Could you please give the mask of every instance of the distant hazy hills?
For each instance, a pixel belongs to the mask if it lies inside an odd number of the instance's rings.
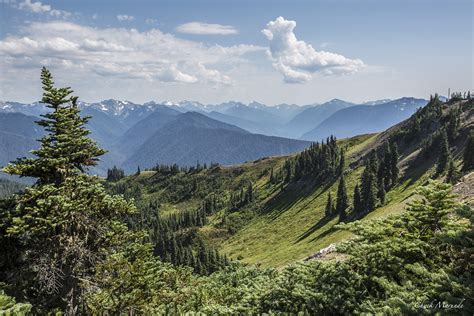
[[[35,148],[37,148],[38,144],[35,140],[40,138],[42,134],[42,129],[34,123],[37,117],[25,115],[21,113],[0,113],[0,165],[5,165],[10,161],[19,157],[24,157],[29,155],[29,151]]]
[[[410,98],[403,98],[396,100],[384,100],[372,101],[359,105],[337,99],[321,104],[315,104],[302,106],[286,104],[270,106],[255,102],[246,105],[240,102],[232,101],[214,105],[207,105],[193,101],[183,101],[178,103],[164,102],[149,102],[142,104],[111,99],[93,103],[79,102],[83,115],[93,116],[88,125],[91,135],[98,143],[109,151],[101,160],[101,165],[94,171],[102,173],[114,164],[125,168],[129,171],[135,170],[139,164],[142,168],[150,167],[157,163],[177,163],[183,165],[193,165],[198,161],[202,163],[217,162],[224,164],[233,164],[255,159],[265,156],[286,154],[300,150],[307,146],[309,141],[320,140],[333,134],[340,138],[366,133],[381,131],[409,117],[417,108],[426,105],[426,100]],[[48,109],[41,103],[24,104],[15,102],[0,102],[0,165],[4,165],[17,157],[27,155],[30,150],[38,146],[37,140],[44,132],[33,122]]]
[[[197,161],[204,163],[217,162],[228,165],[256,159],[266,156],[281,155],[302,150],[310,144],[309,142],[254,134],[234,126],[214,120],[196,112],[188,112],[174,117],[174,119],[163,125],[157,130],[124,162],[123,167],[127,170],[134,170],[138,166],[151,166],[157,162],[169,164],[174,163],[182,165],[195,165]]]
[[[361,105],[346,107],[334,113],[300,138],[308,140],[321,140],[331,134],[339,138],[343,138],[357,135],[382,131],[410,117],[417,109],[426,105],[427,101],[422,99],[408,98],[403,98],[398,100],[372,105]]]
[[[340,110],[348,107],[355,106],[355,104],[338,99],[334,99],[330,101],[323,104],[307,108],[301,112],[293,118],[286,124],[285,129],[289,135],[289,136],[293,137],[298,138],[318,125],[334,113]]]

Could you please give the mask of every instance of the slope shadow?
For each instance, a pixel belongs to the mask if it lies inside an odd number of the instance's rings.
[[[299,236],[298,235],[298,239],[293,243],[295,244],[300,242],[308,237],[317,230],[321,228],[332,220],[336,215],[330,217],[326,216],[321,219],[315,224],[314,225]]]
[[[402,183],[408,180],[408,183],[406,187],[412,186],[415,183],[434,165],[436,160],[432,158],[424,159],[424,161],[422,157],[417,156],[412,162],[406,169],[403,176],[398,182]]]
[[[338,229],[333,226],[331,228],[319,234],[311,239],[310,242],[312,242],[316,240],[320,239],[338,230]]]
[[[307,197],[314,191],[316,187],[312,182],[311,184],[300,182],[295,183],[291,183],[282,188],[277,194],[273,196],[266,202],[261,210],[261,214],[272,214],[270,219],[274,220],[278,218],[281,214],[296,204],[303,199]]]

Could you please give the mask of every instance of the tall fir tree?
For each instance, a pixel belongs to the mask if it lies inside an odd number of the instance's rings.
[[[361,186],[362,199],[364,206],[364,211],[368,212],[372,211],[375,207],[377,203],[378,188],[377,177],[378,164],[376,152],[372,151],[370,155],[366,161],[365,168],[361,178],[362,181]]]
[[[390,176],[391,174],[390,186],[393,187],[396,183],[398,181],[399,173],[398,163],[399,157],[398,148],[396,143],[392,142],[390,145],[390,153],[391,157],[390,162],[390,170],[391,168]]]
[[[346,190],[345,182],[343,174],[342,176],[341,174],[337,193],[336,207],[336,211],[339,215],[339,217],[340,221],[344,221],[346,219],[347,215],[346,211],[349,206],[348,198]]]
[[[327,201],[325,209],[325,216],[329,217],[333,215],[335,212],[335,210],[332,197],[330,192],[329,191]]]
[[[385,142],[383,148],[383,155],[382,162],[379,167],[381,175],[379,177],[379,182],[382,181],[384,182],[384,188],[387,189],[391,186],[392,176],[392,154],[388,142]]]
[[[386,191],[385,188],[384,178],[383,177],[379,183],[378,198],[381,204],[383,205],[385,202]]]
[[[446,178],[446,182],[451,184],[455,184],[458,181],[459,177],[459,173],[454,163],[454,161],[455,160],[451,159],[448,164]]]
[[[354,188],[353,203],[353,209],[356,214],[361,213],[364,211],[364,206],[362,200],[362,199],[358,182]]]
[[[67,177],[82,173],[89,167],[96,165],[99,156],[107,152],[102,149],[91,139],[87,137],[90,133],[85,127],[90,117],[81,117],[77,104],[78,97],[71,96],[72,91],[70,87],[62,88],[55,88],[51,73],[43,66],[41,77],[44,91],[42,101],[51,112],[41,115],[42,119],[36,123],[44,128],[48,133],[40,139],[41,148],[31,153],[38,158],[21,158],[6,166],[5,172],[23,177],[37,178],[37,184],[48,184],[61,185]]]
[[[12,221],[6,230],[9,236],[13,236],[22,241],[21,263],[18,268],[31,277],[25,280],[21,275],[11,281],[19,288],[27,289],[28,300],[34,304],[36,309],[33,313],[44,313],[58,307],[70,315],[78,313],[89,285],[94,276],[94,267],[105,258],[108,250],[133,239],[134,234],[128,232],[127,226],[119,219],[135,212],[135,207],[120,197],[112,197],[107,194],[98,179],[85,174],[87,168],[95,165],[99,156],[106,152],[87,136],[91,133],[84,127],[89,118],[80,116],[80,111],[77,106],[77,97],[71,96],[72,90],[68,88],[55,88],[50,72],[44,66],[41,73],[44,94],[42,100],[50,111],[37,123],[46,129],[47,134],[40,139],[41,148],[32,152],[35,157],[18,159],[3,169],[6,173],[35,178],[37,182],[16,198],[16,207],[10,214]]]
[[[343,174],[344,173],[345,163],[344,151],[341,147],[340,152],[340,157],[338,169],[339,174]]]
[[[463,157],[463,171],[466,171],[474,169],[474,131],[470,131],[470,133],[468,136],[464,150]]]
[[[446,169],[451,159],[452,159],[451,156],[449,143],[446,131],[445,129],[442,129],[440,135],[440,140],[439,145],[440,143],[439,155],[437,163],[436,170],[438,174],[442,174]]]

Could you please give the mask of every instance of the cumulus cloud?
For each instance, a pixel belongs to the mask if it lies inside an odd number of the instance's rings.
[[[232,83],[231,78],[223,72],[233,65],[245,59],[244,55],[253,52],[263,52],[266,48],[250,45],[223,46],[217,45],[208,45],[198,42],[181,39],[156,29],[142,32],[135,29],[115,28],[96,28],[63,21],[30,23],[22,35],[11,35],[0,41],[0,68],[14,74],[17,68],[29,68],[36,73],[40,65],[46,65],[61,70],[68,69],[73,71],[74,75],[88,78],[92,74],[102,77],[131,78],[139,78],[149,81],[174,82],[190,84],[200,82],[215,85],[227,85]]]
[[[118,15],[116,16],[117,20],[122,22],[127,21],[129,22],[134,20],[135,18],[134,16],[126,15]]]
[[[285,82],[292,83],[301,83],[309,81],[314,73],[320,73],[325,75],[344,74],[352,73],[356,72],[366,65],[359,59],[349,59],[342,55],[323,51],[317,51],[309,44],[296,38],[294,31],[296,25],[296,21],[287,20],[283,17],[279,17],[273,21],[270,21],[262,32],[266,36],[270,43],[269,52],[269,56],[272,61],[274,68],[283,75]]]
[[[48,14],[54,17],[58,18],[59,17],[66,18],[72,15],[71,14],[71,13],[67,11],[54,9],[49,5],[43,3],[39,1],[25,0],[21,2],[16,6],[16,7],[21,10],[22,10],[38,14]],[[13,6],[17,3],[14,1],[9,2],[9,4]]]
[[[190,22],[188,23],[182,24],[176,27],[176,31],[182,33],[200,35],[227,35],[238,34],[238,30],[232,26],[216,24],[211,24],[199,22]]]

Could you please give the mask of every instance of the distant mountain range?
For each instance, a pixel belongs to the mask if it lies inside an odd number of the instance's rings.
[[[238,127],[215,120],[196,112],[189,112],[172,117],[167,123],[162,123],[160,127],[136,150],[123,163],[124,170],[134,170],[139,166],[150,166],[158,162],[168,164],[176,163],[180,165],[194,165],[198,162],[205,163],[218,162],[225,165],[229,165],[257,159],[266,156],[284,155],[302,150],[311,144],[309,142],[284,138],[253,134]]]
[[[256,159],[264,156],[281,155],[301,150],[309,145],[309,141],[318,141],[331,135],[341,138],[366,133],[381,131],[409,117],[416,109],[425,105],[427,100],[406,97],[395,100],[386,99],[357,104],[337,99],[325,103],[300,106],[287,104],[269,106],[256,102],[248,104],[232,101],[214,105],[207,105],[193,101],[183,101],[178,103],[164,102],[149,102],[142,104],[111,99],[93,103],[79,102],[83,115],[93,116],[88,125],[94,139],[109,152],[102,157],[100,166],[94,171],[102,174],[113,165],[123,166],[127,171],[135,170],[139,164],[142,168],[150,167],[157,163],[177,163],[183,165],[193,165],[198,161],[202,163],[217,162],[223,164],[233,164]],[[0,165],[4,165],[19,156],[27,156],[30,150],[36,148],[43,131],[33,122],[48,110],[44,104],[37,102],[29,104],[14,102],[0,102]]]
[[[396,100],[373,105],[360,105],[347,107],[335,112],[311,130],[303,135],[302,139],[315,141],[323,139],[331,135],[333,135],[339,138],[344,138],[361,134],[378,132],[386,129],[410,117],[417,109],[426,105],[428,100],[411,98],[403,98]]]

